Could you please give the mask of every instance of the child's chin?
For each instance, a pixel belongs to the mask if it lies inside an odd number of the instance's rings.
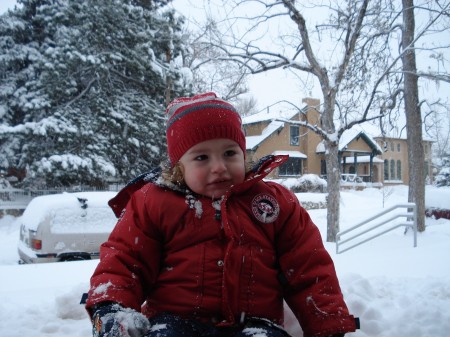
[[[208,193],[208,197],[212,198],[213,199],[219,199],[225,194],[227,190],[215,190],[215,191]]]

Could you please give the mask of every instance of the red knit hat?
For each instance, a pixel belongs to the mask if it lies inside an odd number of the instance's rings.
[[[233,106],[229,103],[217,97],[215,93],[210,92],[190,97],[183,97],[173,100],[168,106],[166,110],[167,119],[166,130],[168,153],[172,165],[175,165],[184,154],[187,151],[193,146],[204,141],[221,138],[230,139],[238,143],[244,154],[246,150],[245,137],[242,127],[241,117]]]

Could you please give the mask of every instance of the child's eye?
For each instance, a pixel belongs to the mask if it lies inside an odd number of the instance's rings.
[[[229,150],[225,152],[225,156],[228,157],[230,157],[236,155],[237,152],[234,150]]]
[[[196,157],[193,159],[196,161],[203,161],[207,159],[208,158],[207,155],[200,155]]]

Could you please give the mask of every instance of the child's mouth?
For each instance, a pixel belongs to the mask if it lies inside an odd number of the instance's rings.
[[[229,185],[229,181],[227,180],[216,180],[218,181],[214,181],[209,184],[211,186],[219,187],[223,186],[227,185],[225,186]]]

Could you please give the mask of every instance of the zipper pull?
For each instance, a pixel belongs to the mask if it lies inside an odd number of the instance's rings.
[[[222,199],[213,201],[212,205],[215,210],[215,213],[214,218],[219,221],[221,221],[221,204],[223,197]]]
[[[216,209],[215,212],[215,216],[214,216],[216,220],[221,221],[221,211],[220,209]]]

